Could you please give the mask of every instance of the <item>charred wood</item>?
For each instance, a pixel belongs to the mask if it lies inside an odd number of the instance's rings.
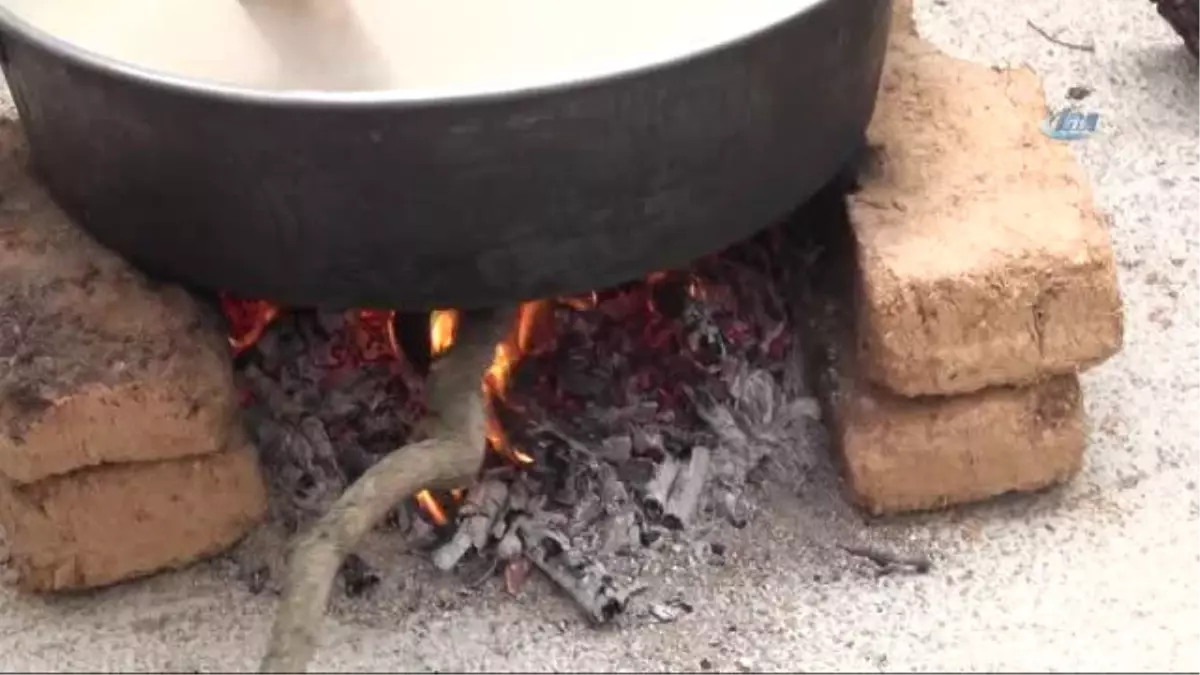
[[[710,453],[707,447],[695,446],[692,451],[688,462],[677,474],[668,500],[663,518],[663,524],[670,529],[679,530],[684,529],[690,522],[697,509],[698,503],[708,475]]]
[[[482,481],[468,492],[466,500],[459,512],[457,530],[448,542],[433,552],[432,561],[437,568],[443,571],[451,570],[471,548],[482,551],[488,542],[493,525],[501,514],[507,502],[508,487],[505,482],[495,479]]]
[[[654,474],[650,482],[646,485],[643,506],[648,516],[653,520],[657,520],[664,515],[668,499],[673,485],[680,470],[680,465],[676,459],[668,455],[655,468]]]
[[[543,550],[535,549],[526,552],[526,558],[560,589],[571,598],[585,617],[594,625],[607,624],[625,611],[630,597],[644,589],[644,585],[638,584],[622,587],[616,586],[608,576],[587,575],[577,576],[552,557],[548,557]]]

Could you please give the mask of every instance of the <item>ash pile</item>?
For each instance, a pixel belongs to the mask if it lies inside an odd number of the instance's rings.
[[[503,384],[492,391],[490,450],[478,483],[441,494],[424,493],[394,509],[382,535],[404,549],[421,551],[436,568],[459,576],[470,587],[496,582],[515,595],[532,574],[544,574],[596,625],[629,615],[667,620],[688,603],[663,601],[678,594],[647,583],[664,564],[723,564],[729,528],[742,528],[754,514],[753,486],[769,472],[804,475],[823,433],[818,403],[810,393],[803,369],[802,321],[784,289],[800,287],[792,281],[798,253],[780,232],[769,232],[678,272],[654,274],[645,281],[539,305],[532,337],[512,359]],[[389,312],[282,311],[236,359],[248,423],[270,483],[272,526],[281,532],[276,544],[316,518],[367,468],[407,440],[423,414],[423,353],[409,359]],[[247,557],[242,570],[256,590],[282,577],[281,555],[265,565],[259,557]],[[351,556],[341,572],[347,590],[378,579],[359,557]]]

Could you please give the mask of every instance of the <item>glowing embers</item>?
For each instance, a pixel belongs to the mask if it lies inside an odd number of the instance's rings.
[[[510,333],[496,348],[494,361],[483,377],[481,384],[486,395],[488,409],[487,436],[490,449],[518,465],[532,465],[533,458],[511,444],[492,411],[492,400],[504,397],[510,382],[512,371],[524,354],[537,345],[539,335],[545,345],[553,341],[550,307],[548,302],[537,301],[524,304]],[[331,354],[339,367],[360,367],[366,364],[391,362],[406,359],[397,341],[394,310],[356,309],[345,313],[347,335],[342,348]],[[229,343],[236,357],[254,346],[284,310],[269,301],[240,299],[221,293],[220,304],[229,324]],[[430,314],[429,336],[432,356],[436,358],[453,347],[460,314],[454,310],[438,310]],[[430,491],[423,491],[416,495],[416,501],[424,513],[437,525],[446,524],[448,515]],[[456,501],[462,498],[462,489],[451,493]]]

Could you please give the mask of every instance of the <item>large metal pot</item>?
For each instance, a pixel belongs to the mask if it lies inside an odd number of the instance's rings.
[[[55,198],[98,239],[149,272],[195,285],[295,305],[404,308],[471,307],[579,292],[630,280],[658,269],[681,266],[768,226],[829,180],[857,147],[874,106],[890,18],[890,0],[796,0],[796,12],[770,25],[674,59],[604,76],[523,89],[417,101],[396,92],[354,97],[241,90],[165,77],[94,56],[34,28],[0,5],[0,59],[28,137],[35,167]]]

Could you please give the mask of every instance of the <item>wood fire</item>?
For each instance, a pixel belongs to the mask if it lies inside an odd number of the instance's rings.
[[[433,567],[482,579],[500,575],[507,590],[516,595],[535,570],[564,591],[592,623],[606,623],[621,615],[643,588],[644,565],[662,548],[680,545],[720,558],[723,548],[695,549],[715,521],[743,527],[745,474],[774,445],[793,443],[790,433],[806,424],[812,406],[799,406],[780,388],[780,369],[791,349],[788,312],[772,285],[773,266],[767,252],[753,247],[734,257],[704,260],[688,271],[671,272],[578,296],[491,310],[442,310],[423,315],[376,310],[284,312],[270,303],[222,300],[230,321],[230,344],[240,355],[236,369],[252,397],[246,402],[264,462],[279,481],[277,500],[287,522],[308,525],[295,536],[285,590],[263,668],[274,671],[298,668],[310,658],[312,639],[343,556],[380,523],[427,550]]]
[[[513,368],[523,355],[534,349],[548,347],[553,341],[553,328],[549,302],[532,301],[521,305],[514,325],[506,338],[496,346],[494,359],[483,378],[482,387],[488,400],[505,397]],[[347,325],[351,333],[350,343],[356,346],[352,361],[364,363],[405,359],[395,332],[395,312],[388,310],[360,309],[346,312]],[[229,324],[229,342],[235,356],[243,353],[258,342],[269,327],[281,314],[281,307],[269,301],[239,299],[227,294],[220,294],[220,304]],[[460,319],[457,310],[436,310],[430,313],[430,345],[432,357],[436,358],[444,354],[453,346]],[[517,465],[530,465],[534,460],[528,454],[513,446],[493,414],[488,414],[486,434],[489,448]],[[446,511],[430,490],[423,490],[414,496],[418,506],[438,526],[448,523]],[[450,496],[457,501],[462,498],[463,491],[457,488]]]

